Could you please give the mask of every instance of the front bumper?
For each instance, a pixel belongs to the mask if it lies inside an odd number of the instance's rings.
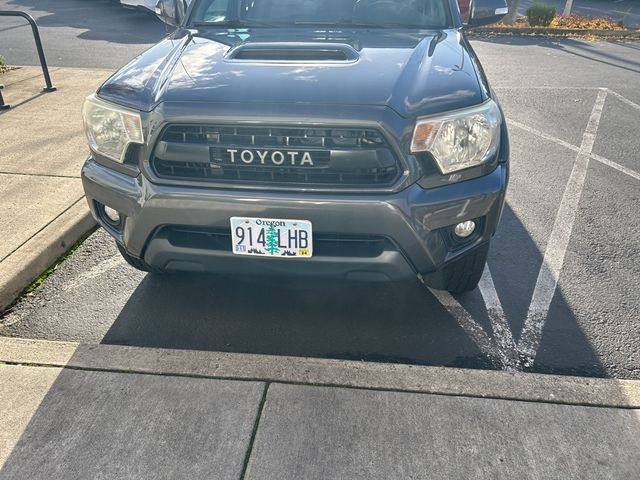
[[[332,193],[295,193],[227,190],[159,185],[151,182],[142,174],[132,177],[104,166],[89,157],[82,170],[82,180],[91,211],[99,223],[132,255],[159,269],[236,273],[335,276],[354,279],[397,280],[434,272],[489,240],[494,233],[502,211],[508,178],[508,164],[500,162],[492,173],[478,178],[437,188],[425,189],[415,184],[397,193],[360,195]],[[233,216],[304,219],[313,222],[314,243],[358,239],[377,239],[377,247],[366,254],[340,255],[330,249],[309,259],[254,258],[232,254],[230,249],[216,248],[200,241],[209,234],[219,235],[230,231],[229,220]],[[464,244],[451,243],[448,233],[451,226],[469,219],[479,219],[481,229]],[[174,242],[167,231],[175,227],[185,231],[202,232],[204,236],[192,243]],[[124,218],[122,228],[115,228],[106,221],[100,210],[102,204],[118,210]]]

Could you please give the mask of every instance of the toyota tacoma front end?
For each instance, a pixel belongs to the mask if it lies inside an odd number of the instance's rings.
[[[455,0],[193,0],[189,5],[179,0],[159,0],[157,9],[162,19],[177,26],[175,32],[122,68],[85,102],[83,116],[91,153],[81,172],[85,191],[94,218],[114,237],[123,256],[135,267],[149,271],[189,271],[247,275],[270,274],[388,281],[418,277],[430,286],[460,293],[475,288],[483,270],[489,246],[502,212],[508,179],[508,136],[502,111],[463,32]],[[503,16],[502,0],[477,0],[470,22],[485,23]]]

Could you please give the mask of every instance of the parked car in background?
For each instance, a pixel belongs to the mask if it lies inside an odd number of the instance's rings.
[[[155,7],[158,0],[120,0],[121,5],[130,8],[144,9],[155,13]]]
[[[465,37],[456,0],[194,0],[190,5],[180,0],[161,0],[157,7],[161,20],[177,27],[174,33],[118,71],[84,104],[83,115],[91,153],[82,170],[83,186],[94,217],[115,239],[122,255],[132,265],[145,271],[197,271],[254,276],[262,273],[300,277],[329,277],[379,281],[418,278],[430,286],[456,293],[474,289],[482,275],[489,247],[502,213],[508,180],[509,142],[503,113],[474,52]],[[476,0],[470,26],[496,22],[507,13],[505,0]]]

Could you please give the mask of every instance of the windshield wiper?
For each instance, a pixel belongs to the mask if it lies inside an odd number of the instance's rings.
[[[342,27],[367,28],[395,28],[418,29],[429,30],[440,29],[443,27],[437,27],[429,25],[406,24],[400,23],[379,23],[357,22],[347,19],[344,19],[333,22],[324,22],[306,21],[294,22],[295,25],[322,26],[333,27],[337,28]]]
[[[204,22],[195,22],[190,26],[197,27],[211,27],[236,28],[245,28],[264,27],[276,28],[278,25],[268,23],[252,21],[240,20],[224,20],[226,21]]]
[[[355,22],[351,20],[345,19],[341,19],[333,22],[328,21],[324,22],[320,21],[298,21],[294,22],[294,25],[301,26],[317,26],[338,27],[342,27],[349,26],[347,27],[366,28],[387,28],[387,25],[383,24],[372,23],[362,22]]]

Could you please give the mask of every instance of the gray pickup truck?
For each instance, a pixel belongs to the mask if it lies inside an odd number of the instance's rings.
[[[176,27],[174,32],[115,73],[84,103],[83,117],[91,154],[82,168],[83,184],[92,213],[105,230],[113,236],[124,258],[136,268],[153,272],[184,271],[247,275],[321,276],[357,280],[383,281],[417,278],[432,287],[456,293],[474,289],[481,276],[492,237],[500,219],[508,181],[509,140],[501,108],[464,33],[466,28],[498,21],[507,12],[504,0],[474,0],[468,24],[462,25],[456,0],[191,0],[159,0],[155,10],[162,20]]]

